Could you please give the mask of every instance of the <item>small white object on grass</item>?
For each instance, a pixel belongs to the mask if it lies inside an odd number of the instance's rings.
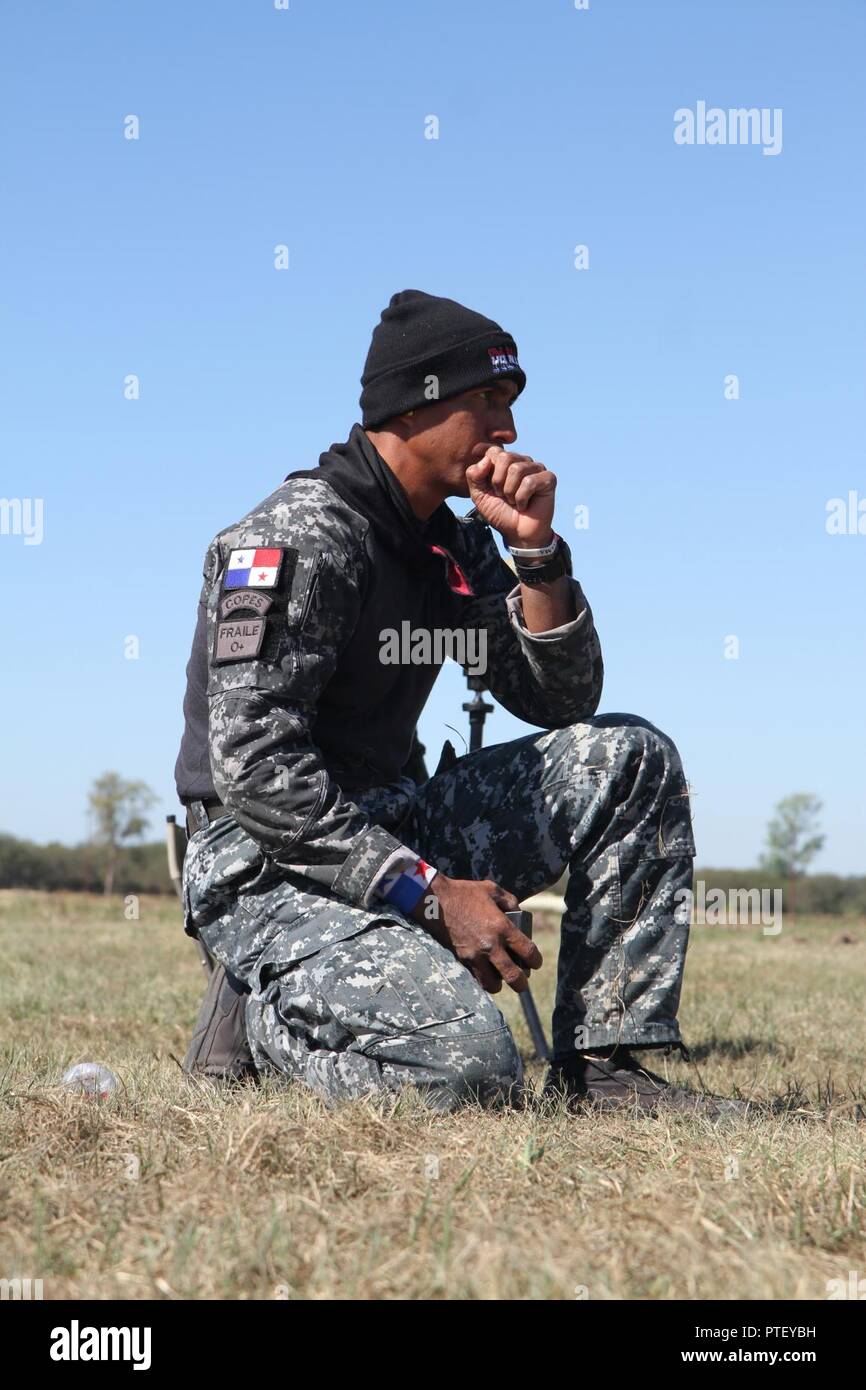
[[[102,1064],[93,1062],[83,1062],[70,1067],[63,1076],[61,1084],[67,1089],[103,1099],[116,1091],[118,1087],[118,1080],[111,1070]]]

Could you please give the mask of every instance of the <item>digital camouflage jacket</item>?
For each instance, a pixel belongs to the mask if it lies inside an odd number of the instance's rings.
[[[443,503],[425,524],[412,513],[405,491],[358,424],[346,441],[322,455],[318,469],[295,473],[237,523],[220,532],[207,549],[196,632],[187,671],[186,724],[175,776],[181,802],[218,797],[276,870],[292,874],[357,907],[367,907],[383,898],[382,882],[418,859],[398,834],[412,808],[416,784],[408,774],[418,720],[444,658],[404,639],[401,661],[383,660],[384,634],[461,633],[486,633],[486,683],[494,698],[515,716],[541,728],[562,728],[596,712],[604,678],[601,653],[589,606],[566,558],[576,617],[554,631],[530,634],[523,623],[519,584],[499,552],[493,531],[475,510],[460,519]]]

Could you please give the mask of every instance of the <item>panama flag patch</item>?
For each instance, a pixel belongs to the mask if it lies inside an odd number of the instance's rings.
[[[233,549],[230,554],[223,585],[224,589],[243,588],[272,588],[277,584],[283,551],[279,548],[251,548],[247,549]]]
[[[408,915],[424,895],[437,870],[421,859],[413,857],[406,863],[405,867],[382,879],[379,889],[383,896],[403,913]]]

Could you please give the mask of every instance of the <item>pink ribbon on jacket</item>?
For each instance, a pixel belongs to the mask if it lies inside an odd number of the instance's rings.
[[[474,591],[466,575],[456,560],[447,548],[432,544],[429,548],[432,552],[442,555],[446,561],[446,575],[449,586],[453,592],[468,596],[474,596]]]

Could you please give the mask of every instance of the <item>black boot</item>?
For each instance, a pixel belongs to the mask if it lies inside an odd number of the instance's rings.
[[[195,1026],[191,1043],[183,1062],[183,1070],[191,1075],[222,1082],[257,1080],[258,1076],[248,1044],[245,1027],[245,1010],[248,988],[233,976],[217,961],[214,965]]]
[[[749,1103],[701,1093],[669,1083],[662,1077],[642,1067],[627,1047],[618,1046],[579,1054],[566,1059],[553,1059],[544,1087],[544,1098],[564,1097],[569,1109],[576,1111],[606,1111],[625,1108],[652,1114],[662,1111],[678,1111],[716,1120],[741,1116],[750,1112]]]

